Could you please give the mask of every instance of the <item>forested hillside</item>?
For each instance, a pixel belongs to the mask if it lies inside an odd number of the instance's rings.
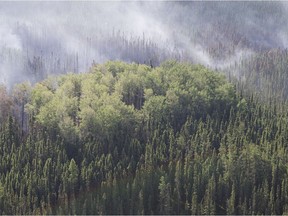
[[[246,94],[248,95],[252,92],[256,93],[262,100],[267,102],[272,101],[276,103],[281,106],[283,102],[286,102],[288,98],[288,85],[287,87],[288,79],[287,73],[288,71],[288,56],[287,49],[283,50],[279,49],[273,49],[261,52],[248,59],[243,60],[237,64],[230,67],[227,71],[228,75],[230,71],[237,71],[239,80],[242,88],[246,89]],[[229,77],[233,77],[232,75]]]
[[[288,214],[288,55],[287,51],[288,45],[288,2],[219,2],[215,1],[199,2],[169,2],[121,1],[95,2],[91,1],[33,2],[0,2],[0,214],[53,214],[102,215],[123,214],[127,215],[154,214],[231,215],[274,214]]]
[[[133,62],[155,67],[165,60],[174,59],[203,65],[213,69],[226,69],[237,64],[239,65],[242,60],[249,61],[250,57],[256,55],[260,52],[266,52],[278,48],[282,51],[287,48],[288,3],[284,2],[196,2],[135,2],[131,1],[103,2],[64,2],[1,2],[0,17],[4,21],[0,25],[0,82],[10,87],[17,83],[28,81],[35,83],[44,79],[53,74],[64,74],[68,72],[80,73],[88,71],[92,63],[101,63],[111,60],[120,60],[131,63]],[[236,70],[230,71],[231,74],[238,76]]]
[[[11,95],[7,94],[4,87],[1,88],[0,171],[1,176],[0,197],[0,214],[204,214],[280,214],[287,213],[288,186],[287,157],[287,145],[288,113],[277,109],[274,105],[269,106],[259,102],[253,95],[245,97],[226,81],[224,75],[210,71],[202,66],[169,61],[155,68],[144,65],[110,62],[92,67],[89,73],[64,75],[50,78],[38,83],[33,87],[26,83],[15,86]]]

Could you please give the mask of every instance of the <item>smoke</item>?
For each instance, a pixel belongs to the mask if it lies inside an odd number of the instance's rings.
[[[20,37],[19,39],[12,30],[13,29],[10,29],[8,25],[4,23],[1,23],[0,26],[0,42],[1,48],[8,48],[12,49],[21,50],[22,49]]]
[[[0,2],[0,81],[8,86],[27,80],[33,83],[44,78],[50,74],[87,71],[93,62],[100,63],[114,59],[157,65],[166,59],[173,58],[199,63],[212,68],[226,68],[243,58],[248,57],[260,50],[275,48],[287,48],[288,21],[287,16],[288,4],[284,2],[126,2],[81,2],[39,2]]]
[[[109,40],[115,39],[114,33],[120,30],[119,36],[127,37],[129,43],[129,37],[136,41],[138,37],[143,37],[156,43],[160,47],[164,47],[164,43],[167,39],[168,33],[154,17],[147,15],[141,4],[130,2],[18,2],[0,2],[0,18],[3,24],[0,24],[0,48],[1,53],[0,80],[8,85],[25,80],[29,80],[33,82],[43,78],[48,74],[71,72],[80,72],[87,71],[93,61],[98,62],[102,62],[112,59],[121,59],[122,51],[115,46],[112,48],[113,53],[109,53],[111,44]],[[16,67],[14,63],[14,58],[18,58],[19,62]],[[122,39],[118,37],[120,43]]]

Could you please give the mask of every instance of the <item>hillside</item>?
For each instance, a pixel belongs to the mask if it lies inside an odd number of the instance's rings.
[[[4,23],[0,25],[0,34],[4,36],[0,41],[0,82],[10,87],[14,84],[26,81],[33,83],[40,81],[54,74],[64,74],[68,72],[81,73],[89,70],[92,63],[103,63],[109,60],[118,60],[156,66],[169,59],[201,64],[212,69],[226,69],[261,52],[269,52],[269,50],[278,49],[282,51],[287,48],[287,3],[283,2],[131,2],[69,2],[2,2],[0,10]],[[232,74],[237,75],[237,67]]]
[[[71,214],[82,215],[138,215],[142,214],[243,215],[283,215],[288,214],[288,157],[287,152],[288,134],[288,57],[287,48],[288,2],[203,1],[174,2],[166,1],[110,1],[106,2],[90,1],[32,2],[0,2],[0,108],[0,214],[9,215]]]
[[[286,153],[287,131],[287,112],[278,112],[276,107],[269,107],[258,102],[252,97],[243,98],[226,80],[224,76],[206,69],[202,66],[169,61],[154,69],[145,65],[110,62],[92,67],[90,73],[80,74],[71,74],[48,78],[32,87],[28,84],[21,84],[15,87],[11,96],[6,94],[3,87],[1,91],[1,101],[0,160],[1,183],[0,207],[1,214],[175,214],[281,214],[287,211],[287,157]],[[16,112],[24,107],[23,112]]]

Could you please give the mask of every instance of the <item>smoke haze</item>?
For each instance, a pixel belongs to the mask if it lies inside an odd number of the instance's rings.
[[[288,3],[284,2],[0,2],[0,81],[8,86],[27,80],[33,83],[46,77],[50,74],[87,71],[93,62],[100,63],[110,60],[119,60],[156,65],[167,59],[171,58],[199,63],[212,68],[225,68],[237,61],[261,50],[276,48],[287,48],[288,23],[287,18]]]

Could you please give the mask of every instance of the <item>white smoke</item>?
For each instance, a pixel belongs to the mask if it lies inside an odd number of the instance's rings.
[[[1,51],[0,58],[0,82],[4,82],[8,85],[21,81],[35,79],[34,81],[44,78],[49,73],[58,73],[72,71],[78,72],[87,71],[93,61],[102,62],[111,59],[122,59],[123,50],[108,40],[112,34],[118,34],[120,43],[122,35],[129,39],[124,43],[131,43],[136,40],[145,39],[146,43],[155,43],[159,48],[159,52],[156,57],[165,56],[165,52],[177,52],[184,53],[187,60],[210,67],[225,68],[242,58],[250,56],[259,47],[269,48],[277,46],[282,47],[288,47],[287,42],[287,8],[287,3],[259,2],[156,2],[93,2],[89,1],[77,2],[72,1],[56,2],[23,2],[0,2],[0,47]],[[210,47],[215,48],[221,43],[229,47],[236,47],[228,51],[223,49],[223,56],[220,49],[219,58],[212,57]],[[234,37],[237,33],[244,43],[238,42],[234,45]],[[235,35],[227,35],[226,30],[235,31]],[[101,48],[106,42],[106,47],[112,46],[108,51]],[[222,27],[218,30],[217,23]],[[130,59],[126,56],[124,60]]]

